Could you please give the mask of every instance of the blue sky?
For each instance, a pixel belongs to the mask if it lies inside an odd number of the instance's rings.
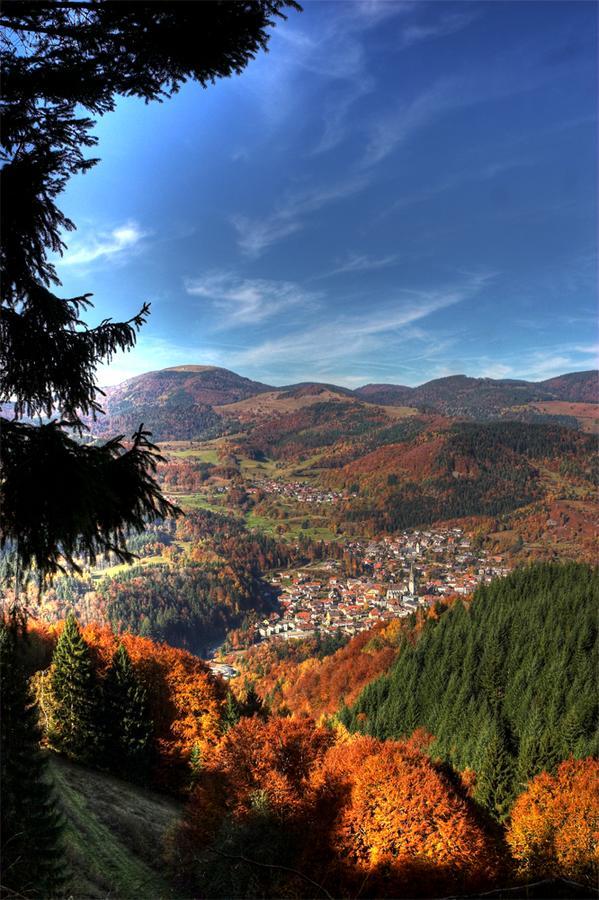
[[[269,49],[241,75],[204,89],[190,84],[163,105],[124,99],[96,125],[101,161],[89,174],[72,179],[61,205],[78,226],[58,267],[66,295],[94,291],[94,318],[126,318],[148,299],[153,313],[134,351],[120,356],[100,372],[101,383],[114,383],[148,370],[186,363],[219,365],[272,384],[318,379],[354,387],[370,381],[415,384],[450,373],[539,379],[596,365],[597,122],[596,69],[597,6],[586,2],[400,2],[396,0],[306,0],[303,14],[294,13],[274,31]]]

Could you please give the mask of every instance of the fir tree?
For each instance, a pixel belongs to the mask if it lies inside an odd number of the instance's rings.
[[[241,707],[233,693],[230,690],[227,695],[221,720],[224,733],[236,725],[240,718],[242,713]]]
[[[93,118],[113,109],[117,95],[159,100],[169,97],[190,79],[205,85],[240,71],[268,45],[269,30],[288,8],[298,8],[294,0],[256,0],[246,3],[206,2],[118,2],[99,0],[92,2],[6,0],[0,13],[2,86],[1,173],[2,184],[0,264],[3,286],[0,322],[0,402],[12,403],[14,416],[1,420],[0,545],[13,549],[22,570],[35,568],[41,577],[58,571],[65,563],[76,568],[82,555],[93,561],[99,553],[111,552],[124,562],[133,559],[125,544],[129,532],[142,529],[147,520],[176,513],[176,509],[162,494],[154,476],[159,457],[141,424],[127,447],[121,436],[101,446],[83,446],[66,426],[80,433],[101,410],[96,379],[98,365],[119,351],[131,349],[150,309],[146,303],[125,322],[106,320],[91,328],[83,319],[92,293],[66,298],[55,293],[61,285],[50,257],[65,251],[64,234],[76,228],[56,203],[71,176],[89,171],[98,161],[87,154],[97,140],[91,133]],[[50,417],[48,424],[32,425],[22,417]]]
[[[265,716],[266,712],[263,701],[259,696],[253,682],[246,682],[244,699],[241,705],[240,715],[246,717],[251,717],[257,715],[261,717]]]
[[[90,650],[82,636],[72,611],[68,616],[53,655],[50,684],[55,705],[50,736],[53,745],[70,756],[83,761],[92,759],[100,744],[100,709],[98,687]]]
[[[506,818],[514,798],[514,785],[515,763],[512,738],[505,723],[496,720],[491,722],[480,734],[479,762],[476,768],[477,775],[475,797],[497,819],[502,820]]]
[[[201,748],[198,742],[196,741],[193,746],[189,760],[190,775],[189,784],[190,791],[196,784],[202,771],[203,765],[203,756]]]
[[[50,897],[55,895],[64,881],[63,859],[61,843],[62,820],[53,791],[48,782],[46,760],[40,750],[39,743],[41,735],[37,719],[37,710],[30,693],[25,672],[19,657],[19,642],[25,638],[19,635],[15,620],[0,626],[0,753],[1,827],[0,858],[2,865],[2,895]]]
[[[115,652],[103,683],[105,747],[105,760],[109,767],[118,774],[143,781],[147,776],[152,756],[152,740],[153,728],[149,713],[146,691],[137,678],[124,644],[120,644]]]
[[[517,793],[521,792],[530,780],[542,770],[541,743],[544,732],[544,723],[540,711],[536,707],[532,712],[526,729],[521,737],[516,771]]]

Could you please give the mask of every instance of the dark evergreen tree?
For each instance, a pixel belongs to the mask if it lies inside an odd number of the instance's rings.
[[[140,425],[128,447],[120,437],[102,446],[82,446],[65,427],[81,431],[100,410],[96,380],[97,365],[118,351],[131,349],[150,309],[146,303],[125,323],[106,320],[91,328],[80,317],[90,305],[90,292],[70,299],[54,294],[60,283],[48,255],[64,251],[63,234],[75,227],[56,203],[70,176],[87,171],[97,162],[86,153],[97,142],[90,132],[94,116],[113,109],[117,95],[140,97],[148,101],[168,97],[190,78],[205,86],[217,78],[239,73],[268,43],[268,30],[287,7],[298,8],[292,0],[253,0],[241,3],[128,0],[83,3],[66,0],[6,0],[0,12],[2,85],[1,174],[2,183],[0,260],[3,288],[0,327],[0,402],[14,403],[14,419],[2,419],[0,513],[0,546],[11,546],[24,569],[35,567],[41,576],[55,572],[65,562],[75,567],[79,557],[111,551],[124,561],[133,557],[125,545],[127,533],[141,528],[149,518],[163,517],[176,510],[162,495],[154,477],[158,454]],[[23,421],[23,417],[56,417],[39,427]]]
[[[240,718],[242,713],[242,709],[240,704],[233,693],[230,690],[227,695],[221,721],[224,733],[236,725]]]
[[[76,759],[83,761],[93,760],[96,753],[102,744],[102,720],[99,690],[90,649],[83,638],[72,611],[68,616],[53,655],[50,681],[54,704],[50,737],[52,744],[59,750]]]
[[[529,781],[543,769],[543,762],[541,752],[541,743],[545,727],[541,712],[536,708],[531,711],[530,718],[520,740],[519,751],[516,768],[516,783],[517,793],[521,792]]]
[[[148,707],[146,691],[137,678],[128,653],[123,644],[119,644],[103,682],[104,740],[104,755],[103,762],[113,771],[125,777],[139,781],[146,780],[152,759],[153,743],[152,739],[153,729]]]
[[[259,696],[253,682],[246,682],[244,698],[241,704],[240,713],[241,716],[250,717],[257,715],[262,717],[266,715],[266,711],[262,700]]]
[[[37,709],[32,697],[20,656],[20,644],[26,638],[14,619],[0,626],[0,748],[1,834],[0,838],[1,896],[54,897],[63,884],[65,875],[61,843],[62,819],[48,776],[46,762],[39,745],[41,734],[38,724]]]
[[[480,735],[480,750],[476,766],[477,776],[475,795],[477,800],[495,817],[501,820],[506,819],[515,796],[514,783],[515,762],[512,750],[512,743],[506,728],[502,723],[492,722]]]

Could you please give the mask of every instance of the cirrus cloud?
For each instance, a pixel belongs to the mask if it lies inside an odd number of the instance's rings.
[[[61,259],[61,265],[70,266],[87,265],[101,259],[105,260],[109,258],[117,257],[122,258],[124,254],[138,248],[140,242],[149,235],[135,221],[129,221],[107,232],[102,231],[90,234],[82,241],[73,243]]]

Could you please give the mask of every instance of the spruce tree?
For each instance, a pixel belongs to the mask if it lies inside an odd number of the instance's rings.
[[[233,691],[228,691],[221,720],[223,731],[225,732],[236,725],[240,718],[242,713],[241,706],[232,692]]]
[[[254,683],[246,681],[245,688],[245,694],[240,711],[240,715],[246,717],[251,717],[257,715],[261,717],[265,717],[266,711],[262,700],[256,690]]]
[[[110,769],[118,774],[140,781],[146,780],[152,757],[153,745],[152,741],[153,729],[148,707],[146,691],[139,681],[135,673],[128,653],[123,644],[120,644],[114,654],[103,683],[104,735],[104,760]]]
[[[532,711],[527,727],[521,736],[516,771],[516,787],[518,794],[525,788],[527,783],[542,770],[541,746],[544,730],[544,724],[541,712],[536,706]]]
[[[133,559],[126,546],[127,536],[150,520],[177,512],[162,494],[154,476],[159,456],[142,424],[127,444],[122,435],[103,445],[84,445],[76,438],[101,411],[96,380],[97,366],[119,351],[132,349],[150,310],[146,302],[124,322],[105,320],[92,328],[82,319],[90,304],[91,292],[68,298],[58,296],[60,282],[50,256],[65,251],[64,235],[76,227],[56,203],[71,176],[89,171],[98,161],[87,154],[97,140],[91,133],[93,117],[113,110],[117,96],[139,97],[147,101],[168,98],[190,79],[206,86],[219,78],[238,73],[268,45],[269,30],[288,8],[299,8],[293,0],[252,0],[245,2],[125,1],[97,0],[93,2],[5,0],[0,11],[2,84],[0,265],[3,287],[0,321],[0,403],[12,403],[13,416],[1,419],[0,548],[7,546],[17,557],[17,571],[35,569],[42,578],[66,565],[77,567],[81,559],[112,551],[123,562]],[[49,421],[34,426],[31,421],[45,416]]]
[[[203,754],[199,742],[195,741],[189,759],[189,765],[190,775],[188,787],[191,791],[198,782],[203,766]]]
[[[51,742],[59,750],[80,761],[90,761],[101,746],[101,713],[97,680],[90,649],[83,638],[74,615],[70,612],[53,654],[50,683],[55,706],[50,733]]]
[[[35,706],[20,657],[19,643],[26,638],[20,634],[15,620],[0,626],[0,783],[2,793],[0,850],[2,895],[51,897],[56,894],[64,881],[63,854],[61,844],[62,818],[48,777],[46,759],[41,753],[39,744],[41,736]]]
[[[487,729],[482,732],[480,741],[479,760],[476,770],[477,776],[475,795],[477,800],[497,819],[502,820],[507,817],[515,795],[514,786],[515,765],[509,733],[503,723],[491,722]]]

